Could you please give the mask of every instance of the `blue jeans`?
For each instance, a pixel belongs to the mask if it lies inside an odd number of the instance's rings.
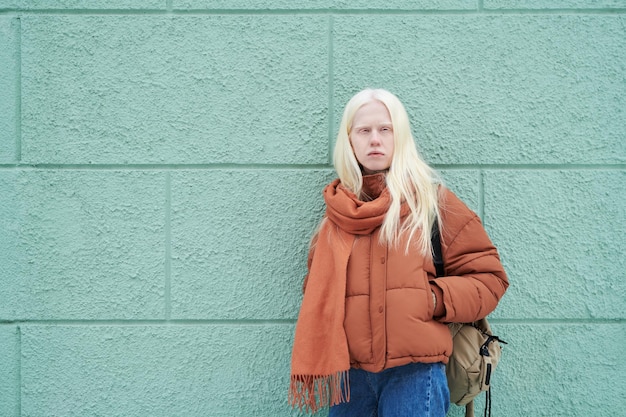
[[[349,373],[350,389],[350,401],[336,405],[330,408],[329,417],[445,417],[449,407],[450,400],[445,371],[445,366],[441,363],[428,364],[422,363],[413,363],[406,365],[388,369],[378,373],[373,373],[358,369],[350,369]]]

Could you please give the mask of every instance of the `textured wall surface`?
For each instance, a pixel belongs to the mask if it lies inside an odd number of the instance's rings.
[[[496,332],[509,342],[492,386],[494,416],[623,417],[626,401],[626,0],[587,0],[296,0],[0,0],[0,417],[33,416],[297,416],[286,404],[292,334],[299,306],[308,239],[323,211],[321,189],[334,175],[330,155],[343,104],[355,92],[370,85],[395,92],[406,104],[421,151],[469,206],[482,217],[510,275],[511,287],[491,319]],[[452,406],[449,417],[461,417],[462,409]]]

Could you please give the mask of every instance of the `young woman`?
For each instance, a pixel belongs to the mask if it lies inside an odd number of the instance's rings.
[[[486,316],[494,309],[508,287],[508,281],[497,252],[487,235],[478,216],[438,181],[436,173],[425,163],[417,152],[406,110],[397,97],[388,91],[367,89],[358,93],[346,105],[337,138],[334,154],[334,166],[339,178],[327,185],[323,193],[327,211],[311,243],[303,300],[296,328],[292,357],[290,403],[313,412],[330,403],[330,417],[351,416],[408,417],[445,416],[450,405],[445,367],[452,350],[452,339],[446,323],[475,321]],[[435,279],[435,269],[432,258],[431,235],[434,225],[439,225],[446,276]]]

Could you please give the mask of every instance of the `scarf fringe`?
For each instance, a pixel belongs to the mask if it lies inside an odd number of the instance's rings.
[[[304,408],[307,412],[314,413],[318,411],[323,407],[327,405],[333,406],[350,400],[349,377],[349,371],[341,371],[333,375],[291,375],[289,394],[289,404],[293,407],[298,407],[301,412]]]

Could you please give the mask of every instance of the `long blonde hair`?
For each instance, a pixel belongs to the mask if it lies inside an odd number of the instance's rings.
[[[419,155],[411,130],[408,114],[399,99],[388,91],[381,89],[367,89],[355,94],[345,107],[335,145],[333,159],[335,169],[343,185],[357,195],[361,194],[363,183],[362,172],[351,145],[349,136],[355,114],[360,107],[372,101],[381,101],[389,111],[393,125],[394,143],[394,150],[390,167],[386,176],[386,182],[391,198],[391,204],[381,227],[380,240],[390,246],[397,246],[401,235],[408,234],[406,252],[417,235],[416,247],[424,254],[431,252],[431,233],[435,219],[439,220],[438,191],[441,180],[435,171]],[[410,213],[403,222],[400,218],[400,209],[403,202],[407,203]]]

